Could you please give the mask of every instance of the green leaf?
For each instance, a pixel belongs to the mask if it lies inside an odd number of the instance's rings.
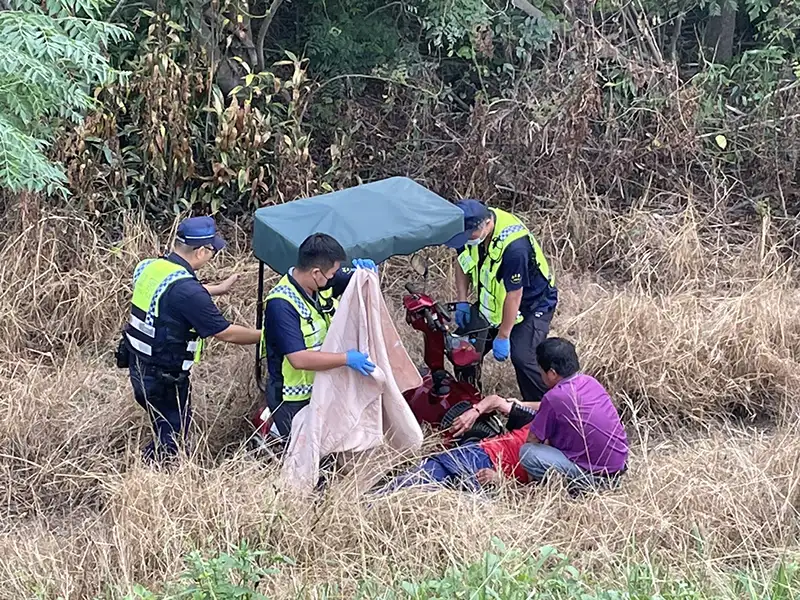
[[[240,169],[238,173],[237,181],[238,185],[240,191],[245,191],[249,186],[249,177],[247,171],[244,169]]]
[[[0,186],[16,191],[54,191],[64,195],[66,178],[60,167],[50,162],[43,153],[45,146],[42,139],[53,139],[52,129],[63,120],[80,121],[87,110],[97,105],[93,93],[98,86],[106,85],[124,76],[109,64],[106,49],[116,41],[132,38],[130,32],[121,27],[95,20],[100,15],[99,3],[93,0],[47,0],[43,9],[32,4],[23,11],[0,11],[0,37],[4,45],[0,58]],[[102,152],[110,163],[113,158],[113,154],[104,147]]]
[[[728,144],[727,140],[725,136],[721,134],[719,134],[715,137],[715,141],[717,145],[718,145],[720,149],[724,150],[726,149]]]

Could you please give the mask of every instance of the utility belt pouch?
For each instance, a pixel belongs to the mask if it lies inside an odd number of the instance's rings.
[[[176,373],[171,373],[160,371],[158,374],[161,380],[166,383],[170,385],[181,385],[187,382],[189,378],[188,373],[184,372]]]
[[[115,353],[116,366],[121,369],[127,369],[130,365],[130,350],[128,344],[124,338],[124,333],[123,336],[120,340]]]

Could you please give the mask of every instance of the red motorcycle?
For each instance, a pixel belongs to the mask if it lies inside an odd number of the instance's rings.
[[[464,331],[459,330],[452,316],[454,304],[444,306],[409,282],[405,287],[408,293],[403,299],[407,324],[424,335],[424,366],[419,370],[424,380],[420,387],[407,391],[404,395],[418,421],[440,430],[447,430],[455,419],[481,400],[480,380],[486,327]],[[496,415],[481,415],[472,428],[457,439],[458,444],[472,442],[501,433],[503,429],[502,423]],[[445,356],[452,366],[452,373],[445,366]],[[445,433],[446,441],[457,443]]]
[[[481,370],[489,325],[474,306],[471,311],[469,322],[465,328],[460,329],[453,318],[454,304],[443,305],[413,283],[407,283],[405,287],[408,293],[403,298],[403,306],[406,310],[406,322],[414,329],[422,333],[424,340],[423,366],[420,370],[422,385],[403,394],[419,424],[425,423],[433,428],[445,431],[445,440],[452,444],[463,444],[503,433],[503,423],[496,414],[481,415],[471,429],[455,440],[448,436],[446,431],[460,415],[469,410],[483,398],[481,391]],[[426,282],[428,277],[428,264],[419,254],[411,258],[411,266]],[[445,356],[452,367],[452,373],[445,364]]]

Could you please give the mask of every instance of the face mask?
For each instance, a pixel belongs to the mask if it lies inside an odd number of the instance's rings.
[[[475,239],[471,239],[466,242],[467,247],[468,246],[477,246],[484,242],[487,237],[488,233],[484,232],[479,238]]]
[[[484,235],[476,239],[471,239],[466,242],[467,247],[468,246],[477,246],[481,244],[485,240],[487,236],[484,234]]]
[[[321,286],[318,286],[318,291],[323,291],[327,290],[331,288],[333,284],[334,277],[327,278],[326,276],[326,283]],[[315,284],[316,282],[316,276],[315,278]],[[324,275],[323,273],[323,277],[325,277]]]

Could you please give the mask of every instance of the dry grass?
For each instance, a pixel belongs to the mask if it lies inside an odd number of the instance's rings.
[[[800,447],[796,422],[800,317],[795,282],[770,224],[731,243],[695,213],[661,217],[640,210],[614,216],[589,206],[529,217],[543,237],[552,234],[551,254],[560,268],[561,303],[553,331],[576,339],[587,368],[598,375],[625,406],[634,447],[631,471],[622,490],[575,503],[558,489],[504,490],[494,499],[408,492],[368,504],[342,484],[314,505],[290,497],[274,488],[274,467],[243,452],[239,446],[249,433],[244,417],[258,400],[251,381],[252,350],[213,344],[195,376],[198,447],[193,458],[168,475],[141,466],[136,452],[147,433],[143,413],[132,401],[126,376],[111,366],[110,352],[129,297],[128,276],[138,259],[158,249],[157,237],[134,219],[127,221],[123,241],[113,249],[104,243],[85,220],[53,216],[4,236],[16,242],[0,244],[0,429],[0,598],[120,596],[135,582],[158,585],[181,569],[181,558],[190,548],[227,549],[244,537],[297,560],[276,576],[272,593],[277,598],[314,597],[313,588],[329,582],[351,591],[361,578],[383,581],[435,571],[452,562],[479,557],[494,535],[519,548],[555,544],[598,577],[613,576],[614,568],[632,562],[665,562],[680,570],[717,581],[728,567],[767,567],[783,557],[800,553]],[[253,322],[256,269],[237,248],[205,274],[209,278],[242,272],[238,293],[220,302],[231,318]],[[397,259],[382,274],[388,298],[395,304],[408,271]],[[509,366],[489,364],[487,384],[504,394],[515,391]],[[720,421],[735,406],[769,421],[769,430]],[[430,250],[434,263],[431,285],[441,292],[450,266],[441,250]],[[693,417],[693,424],[673,432],[654,423],[676,413]],[[402,325],[413,354],[420,341]],[[601,267],[604,278],[587,273]]]

